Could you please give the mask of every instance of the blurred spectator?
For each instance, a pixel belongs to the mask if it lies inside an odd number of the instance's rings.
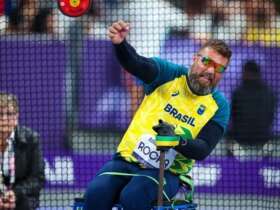
[[[77,18],[64,15],[58,8],[53,8],[50,12],[48,16],[48,18],[44,19],[48,22],[46,24],[47,28],[46,32],[49,33],[51,33],[56,36],[60,39],[67,39],[69,36],[69,32],[71,24],[77,19]]]
[[[203,42],[211,38],[213,20],[212,22],[212,16],[208,7],[208,1],[206,0],[184,0],[186,1],[182,1],[183,8],[188,20],[187,25],[188,34],[188,38],[195,39]]]
[[[246,27],[247,23],[246,24],[245,6],[245,2],[241,0],[233,0],[229,1],[221,0],[210,0],[212,1],[208,1],[208,7],[211,13],[213,18],[212,33],[212,38],[227,40],[231,41],[240,40],[242,39],[242,34],[246,31]]]
[[[227,40],[239,40],[242,38],[242,34],[246,29],[246,18],[244,10],[244,1],[240,0],[227,1],[225,0],[175,0],[175,4],[183,7],[186,14],[188,18],[188,37],[194,39],[198,40],[203,41],[207,40],[211,38]]]
[[[259,42],[266,46],[280,46],[280,18],[277,14],[276,3],[271,0],[245,0],[247,23],[248,25],[246,33],[244,35],[244,39],[250,41],[255,42]]]
[[[0,0],[0,33],[1,33],[5,32],[8,24],[8,18],[7,18],[10,12],[11,7],[11,3],[10,1]]]
[[[232,99],[232,128],[231,132],[232,138],[242,147],[233,146],[234,142],[229,143],[229,147],[230,151],[237,155],[243,152],[245,156],[247,151],[240,151],[247,148],[250,150],[254,148],[258,150],[262,149],[267,142],[273,138],[272,131],[272,124],[276,110],[276,99],[271,89],[264,82],[261,77],[261,70],[259,65],[253,60],[249,60],[243,65],[242,80],[241,85],[233,92]]]
[[[35,210],[39,205],[39,195],[40,191],[43,187],[45,178],[44,173],[44,163],[39,144],[39,139],[38,134],[25,127],[19,126],[18,122],[19,116],[19,110],[17,98],[13,95],[10,94],[0,93],[0,162],[1,166],[0,173],[0,210],[7,210],[11,209],[20,210]]]
[[[280,0],[273,0],[273,2],[274,2],[277,14],[278,15],[280,15]]]
[[[143,55],[148,57],[159,56],[160,52],[160,48],[163,42],[171,29],[187,26],[188,20],[186,14],[181,10],[177,8],[168,2],[163,0],[155,0],[151,1],[143,0],[130,0],[127,5],[124,5],[124,10],[126,10],[127,18],[130,23],[130,27],[133,28],[128,38],[128,40],[136,49],[139,54]]]
[[[31,32],[33,33],[46,34],[53,35],[60,39],[68,39],[70,34],[70,27],[76,23],[81,23],[85,33],[87,33],[89,29],[88,30],[89,26],[88,26],[90,22],[94,22],[95,17],[97,14],[96,8],[95,7],[91,7],[87,13],[80,17],[70,17],[65,15],[57,8],[44,8],[40,9],[38,13],[34,18],[32,22]]]
[[[4,0],[0,0],[0,31],[2,32],[6,27],[6,23],[7,19],[6,21],[5,10],[5,2]]]
[[[31,32],[36,33],[52,33],[52,26],[51,26],[48,24],[52,22],[51,16],[52,14],[52,10],[50,9],[41,9],[35,17],[34,16],[33,22],[31,28]]]
[[[12,8],[9,17],[9,24],[7,28],[7,33],[18,33],[23,34],[30,33],[30,30],[32,26],[34,17],[38,14],[39,8],[39,1],[37,0],[20,0],[16,6],[17,7]]]

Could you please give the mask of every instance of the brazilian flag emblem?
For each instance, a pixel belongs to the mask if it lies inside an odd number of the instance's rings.
[[[156,136],[156,146],[159,147],[173,147],[178,145],[180,140],[180,137],[178,136],[158,136],[160,135]]]
[[[201,115],[205,112],[206,106],[204,105],[200,105],[197,111],[198,114]]]

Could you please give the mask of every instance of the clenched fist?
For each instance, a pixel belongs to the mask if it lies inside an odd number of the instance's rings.
[[[114,22],[108,29],[108,35],[111,40],[113,44],[120,44],[126,37],[129,31],[129,24],[121,20],[117,22]]]

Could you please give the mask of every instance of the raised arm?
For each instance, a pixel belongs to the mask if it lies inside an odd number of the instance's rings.
[[[151,83],[156,77],[158,73],[158,69],[153,59],[144,57],[139,55],[136,51],[125,39],[130,29],[129,24],[125,22],[120,20],[120,21],[114,23],[109,27],[108,31],[108,35],[114,45],[117,57],[120,63],[124,69],[141,80],[145,83]]]

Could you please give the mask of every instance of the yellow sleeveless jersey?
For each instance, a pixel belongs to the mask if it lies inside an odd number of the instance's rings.
[[[186,137],[184,138],[195,140],[200,131],[209,120],[213,119],[219,108],[219,104],[212,94],[201,96],[193,94],[187,83],[187,69],[160,59],[154,59],[157,63],[160,72],[158,78],[151,84],[145,86],[146,95],[134,117],[128,129],[122,139],[117,151],[123,158],[130,162],[137,162],[146,167],[158,167],[159,161],[159,153],[156,149],[154,141],[156,133],[153,131],[152,127],[157,124],[159,119],[161,119],[175,126],[176,126],[176,133]],[[179,174],[185,174],[189,172],[192,167],[194,160],[185,157],[171,148],[166,155],[167,161],[165,166],[174,173]],[[221,121],[221,125],[224,127],[222,120],[217,115],[217,122]]]

